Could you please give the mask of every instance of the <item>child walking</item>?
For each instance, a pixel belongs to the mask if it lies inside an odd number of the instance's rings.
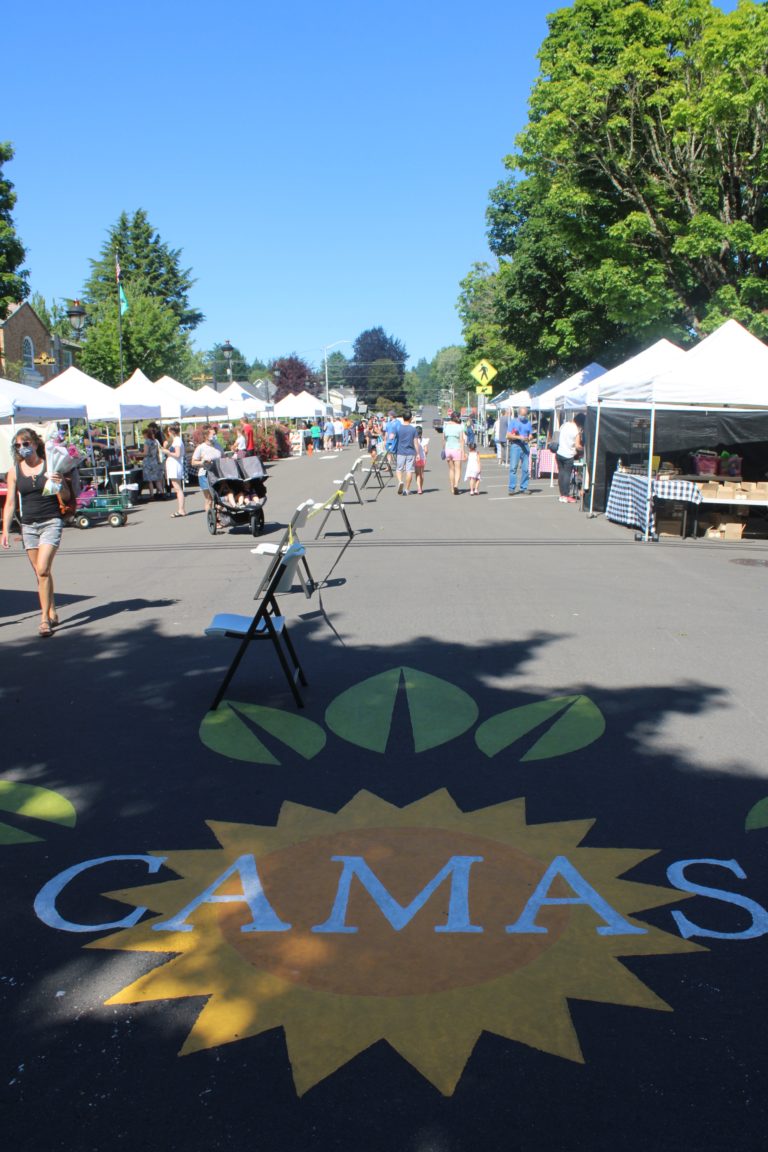
[[[469,495],[475,495],[480,494],[480,486],[482,477],[480,459],[476,445],[468,449],[465,477],[465,482],[469,482]]]

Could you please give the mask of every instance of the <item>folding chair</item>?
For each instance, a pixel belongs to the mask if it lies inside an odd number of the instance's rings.
[[[392,466],[391,453],[382,450],[372,461],[369,469],[365,470],[366,474],[362,487],[365,489],[371,480],[375,480],[378,485],[380,491],[385,488],[390,479],[394,479],[394,471]],[[383,480],[382,473],[387,472],[387,479]]]
[[[254,617],[227,613],[217,614],[205,631],[205,635],[233,638],[241,641],[234,658],[227,671],[211,706],[212,712],[217,709],[250,643],[257,640],[271,640],[297,706],[304,707],[297,683],[307,686],[307,681],[290,638],[285,618],[280,615],[276,594],[284,580],[293,578],[291,572],[298,564],[303,554],[303,546],[294,543],[285,551],[277,565]]]
[[[298,506],[293,514],[291,520],[279,542],[265,542],[250,550],[252,554],[272,556],[272,560],[266,569],[258,586],[255,596],[259,597],[267,587],[276,568],[293,543],[301,544],[299,533],[305,526],[309,515],[315,507],[314,501],[310,499]],[[302,554],[297,565],[286,576],[278,591],[282,592],[289,591],[296,576],[306,597],[310,598],[317,585],[313,578],[305,553],[302,549]],[[286,586],[285,581],[288,577],[292,581]]]
[[[354,491],[356,499],[352,502],[362,505],[364,503],[356,480],[355,473],[362,465],[364,457],[358,457],[348,474],[349,478],[349,485]],[[336,480],[333,482],[340,486],[343,484],[343,480]]]
[[[329,500],[321,504],[316,504],[310,515],[314,516],[324,510],[325,514],[315,536],[315,540],[319,539],[331,514],[339,511],[344,522],[344,526],[350,540],[354,537],[354,532],[349,521],[344,505],[344,499],[352,478],[352,473],[347,473],[341,482],[339,487]]]

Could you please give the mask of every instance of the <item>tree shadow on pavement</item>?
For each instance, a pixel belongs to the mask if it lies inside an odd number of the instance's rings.
[[[762,845],[743,839],[744,815],[767,788],[739,760],[707,774],[648,740],[672,716],[706,724],[725,695],[719,686],[699,682],[638,684],[610,689],[590,683],[589,674],[560,692],[589,698],[608,720],[605,735],[581,749],[542,760],[525,760],[540,731],[489,757],[477,745],[477,726],[507,710],[539,702],[543,695],[525,688],[525,662],[561,640],[557,634],[534,633],[476,647],[469,638],[416,637],[407,644],[340,646],[321,619],[309,615],[293,624],[305,601],[298,596],[290,600],[289,622],[310,683],[305,711],[295,711],[270,644],[253,644],[227,694],[232,700],[275,708],[325,728],[325,748],[309,761],[273,740],[274,765],[233,759],[203,745],[197,732],[233,650],[230,642],[162,632],[156,621],[142,618],[108,634],[73,626],[122,613],[170,607],[174,600],[129,600],[81,614],[42,651],[39,641],[23,639],[7,646],[6,684],[1,705],[5,752],[3,777],[62,791],[78,808],[77,827],[47,829],[40,842],[0,848],[6,922],[14,926],[4,970],[6,1066],[25,1069],[5,1108],[7,1139],[74,1152],[117,1142],[150,1152],[193,1152],[254,1146],[272,1152],[367,1148],[371,1152],[485,1152],[513,1148],[531,1152],[607,1152],[620,1139],[625,1149],[718,1147],[728,1093],[743,1092],[745,1065],[758,1074],[763,1027],[733,1007],[738,988],[752,988],[761,949],[630,963],[676,1011],[671,1015],[589,1003],[575,1007],[589,1062],[585,1067],[488,1034],[479,1039],[454,1096],[446,1099],[385,1043],[374,1044],[298,1100],[281,1029],[178,1059],[176,1054],[203,1003],[192,980],[189,999],[106,1008],[103,1001],[162,960],[156,955],[80,951],[93,936],[53,931],[34,918],[35,892],[62,868],[100,856],[216,847],[206,820],[273,825],[285,800],[335,813],[363,788],[399,807],[445,788],[464,812],[526,796],[528,823],[596,819],[586,844],[663,850],[637,868],[632,877],[663,885],[668,863],[688,856],[737,857],[749,875],[757,870]],[[357,687],[373,709],[381,705],[375,684],[366,698],[362,683],[398,667],[416,669],[474,700],[478,718],[452,739],[417,752],[407,692],[398,688],[385,748],[377,752],[336,734],[325,712],[342,693]],[[91,873],[61,898],[61,913],[85,924],[122,916],[127,909],[102,893],[148,881],[142,864],[114,864]],[[766,1109],[756,1105],[741,1125],[741,1145],[764,1127]],[[717,1037],[716,1044],[697,1043],[703,1028]],[[701,990],[728,986],[732,999]],[[722,1059],[739,1045],[739,1061]]]

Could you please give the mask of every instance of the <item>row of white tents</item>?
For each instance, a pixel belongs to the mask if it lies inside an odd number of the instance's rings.
[[[747,409],[768,407],[768,347],[734,320],[729,320],[687,352],[665,338],[610,370],[595,362],[532,398],[526,393],[516,393],[504,399],[503,407],[518,407],[528,397],[534,411],[577,411],[604,404],[716,408],[724,406]]]
[[[649,536],[653,459],[656,452],[695,447],[691,440],[732,443],[768,440],[768,347],[734,320],[729,320],[687,352],[664,338],[609,371],[595,363],[533,397],[521,392],[505,398],[504,407],[517,407],[525,403],[537,412],[554,412],[556,421],[575,411],[587,411],[590,511],[594,511],[595,493],[601,477],[601,453],[616,449],[629,428],[640,420],[647,428],[648,505],[645,538]]]
[[[310,419],[324,415],[326,405],[306,391],[298,395],[289,395],[273,406],[254,396],[234,382],[220,394],[207,385],[195,391],[166,375],[153,383],[139,368],[119,387],[111,388],[73,366],[37,389],[0,379],[0,420],[24,421],[43,421],[57,419],[87,419],[90,423],[113,422],[120,424],[148,420],[179,420],[216,419],[241,420],[244,416],[280,419]]]

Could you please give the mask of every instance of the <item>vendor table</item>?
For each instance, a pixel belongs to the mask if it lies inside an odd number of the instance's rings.
[[[541,449],[538,454],[536,472],[536,478],[539,478],[543,473],[547,473],[554,477],[558,472],[558,465],[556,455],[554,452],[548,449]]]
[[[648,490],[648,476],[624,472],[616,472],[613,478],[606,508],[607,519],[645,530],[646,525]],[[699,505],[703,502],[700,488],[693,482],[676,479],[652,481],[652,496],[654,501],[658,499],[678,501]],[[655,513],[652,505],[651,514],[650,532],[655,534]],[[686,530],[687,511],[683,521],[683,536]]]

